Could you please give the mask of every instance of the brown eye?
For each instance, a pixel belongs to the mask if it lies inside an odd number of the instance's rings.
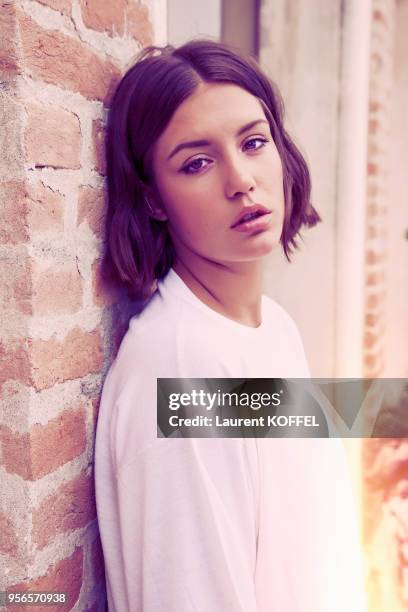
[[[245,143],[244,147],[245,147],[250,143],[259,142],[261,143],[260,146],[254,147],[250,147],[246,150],[257,150],[263,147],[268,141],[269,140],[259,137],[255,137],[257,138],[252,138]]]
[[[182,168],[181,171],[185,173],[186,174],[198,174],[201,169],[206,166],[198,165],[197,164],[204,161],[211,161],[205,158],[197,158]]]

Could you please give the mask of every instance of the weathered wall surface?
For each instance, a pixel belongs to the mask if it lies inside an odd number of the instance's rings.
[[[274,298],[283,303],[298,324],[303,339],[313,375],[331,377],[334,370],[335,282],[334,266],[335,256],[335,213],[338,136],[338,111],[341,41],[340,3],[317,0],[276,1],[266,0],[261,4],[260,23],[260,62],[282,93],[286,111],[286,127],[305,157],[312,174],[312,200],[324,222],[303,233],[304,241],[300,241],[300,250],[295,252],[290,266],[279,249],[270,258],[267,277],[267,289]]]
[[[24,0],[12,2],[0,1],[0,295],[1,329],[0,352],[0,483],[0,589],[25,589],[69,592],[70,603],[55,609],[104,610],[104,571],[96,519],[93,478],[93,445],[101,384],[116,344],[110,330],[115,298],[101,287],[99,272],[104,208],[104,160],[103,141],[106,113],[112,91],[122,72],[141,47],[151,42],[153,33],[148,6],[134,0],[99,2],[95,0]]]
[[[313,201],[322,213],[323,225],[305,233],[305,244],[290,266],[278,254],[270,263],[269,291],[287,306],[299,324],[315,376],[345,376],[371,378],[408,376],[408,281],[408,209],[406,171],[408,159],[407,130],[408,71],[406,66],[408,10],[408,0],[380,0],[329,2],[322,0],[263,0],[261,13],[260,60],[282,91],[287,110],[288,124],[306,154],[312,171]],[[366,560],[369,612],[403,611],[408,607],[408,509],[407,388],[394,384],[394,391],[376,425],[373,440],[348,440],[362,511],[362,531]]]

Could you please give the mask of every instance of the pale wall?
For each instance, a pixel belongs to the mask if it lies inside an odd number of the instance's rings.
[[[392,99],[392,123],[390,184],[391,192],[391,200],[389,210],[388,237],[387,288],[386,311],[386,365],[385,376],[394,377],[408,377],[408,186],[407,179],[408,157],[408,71],[407,67],[408,47],[408,0],[401,0],[396,3],[397,11],[395,23],[394,88]]]
[[[323,218],[323,223],[310,230],[304,231],[304,243],[289,265],[279,251],[272,257],[269,264],[267,287],[269,294],[285,306],[298,324],[314,376],[333,376],[334,368],[335,266],[335,212],[337,147],[338,143],[337,124],[339,86],[340,32],[340,3],[324,3],[319,0],[298,1],[289,3],[284,0],[275,0],[271,2],[264,2],[261,11],[260,60],[269,75],[279,85],[286,107],[286,124],[290,133],[301,148],[312,173],[312,201]]]

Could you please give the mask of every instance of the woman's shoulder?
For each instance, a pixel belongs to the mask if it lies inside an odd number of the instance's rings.
[[[160,296],[156,293],[142,312],[130,318],[127,330],[121,342],[115,361],[122,366],[130,366],[132,370],[142,372],[153,368],[160,369],[160,363],[173,359],[175,351],[175,339],[180,319],[180,314],[176,304],[163,306]]]
[[[140,314],[131,318],[115,359],[116,378],[121,379],[120,386],[132,384],[144,384],[148,378],[165,378],[219,376],[227,376],[227,371],[222,367],[223,357],[223,339],[216,335],[217,330],[210,324],[189,304],[183,300],[163,301],[160,294],[156,294]]]

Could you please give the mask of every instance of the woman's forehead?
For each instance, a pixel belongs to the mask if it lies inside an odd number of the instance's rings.
[[[211,134],[222,132],[234,134],[243,126],[257,119],[265,119],[265,115],[258,98],[235,84],[213,83],[200,83],[196,90],[178,107],[158,141],[157,145],[162,150],[172,146],[185,139],[199,139],[210,138]]]

